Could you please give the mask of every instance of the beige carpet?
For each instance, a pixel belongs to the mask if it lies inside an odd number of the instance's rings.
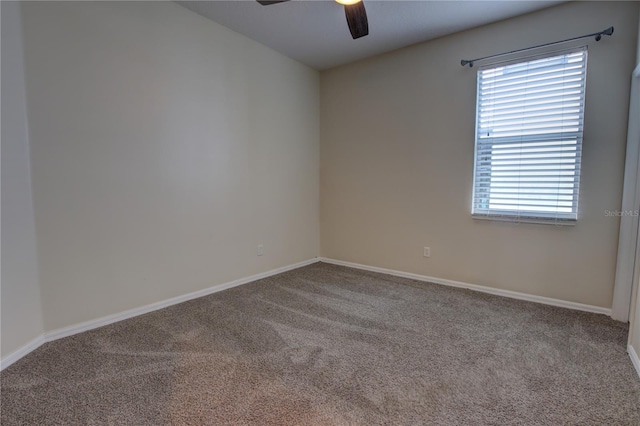
[[[1,425],[77,424],[88,425],[239,424],[276,425],[510,425],[640,425],[640,382],[625,351],[627,327],[604,316],[572,311],[320,263],[47,344],[1,372]]]

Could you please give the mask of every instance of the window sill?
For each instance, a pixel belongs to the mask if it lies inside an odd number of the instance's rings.
[[[577,224],[577,220],[571,219],[562,219],[538,217],[506,216],[508,215],[492,215],[472,214],[472,218],[479,220],[498,221],[516,223],[525,223],[549,225],[562,226],[574,226]]]

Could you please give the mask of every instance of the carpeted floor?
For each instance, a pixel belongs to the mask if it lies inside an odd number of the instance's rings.
[[[1,425],[81,424],[86,425],[241,424],[276,425],[509,425],[640,425],[640,381],[625,350],[627,327],[604,316],[567,310],[320,263],[47,344],[1,372]]]

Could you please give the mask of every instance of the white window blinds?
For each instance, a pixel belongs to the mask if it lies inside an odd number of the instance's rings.
[[[495,217],[530,220],[575,221],[577,217],[584,110],[587,50],[584,48],[565,54],[505,65],[482,68],[478,71],[477,113],[475,165],[472,210],[473,217]]]

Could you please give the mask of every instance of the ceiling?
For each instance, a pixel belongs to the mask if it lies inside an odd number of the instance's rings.
[[[420,42],[549,7],[564,1],[519,0],[499,1],[480,0],[470,1],[428,1],[365,0],[370,32],[368,36],[355,40],[351,38],[342,6],[331,0],[294,0],[289,2],[263,6],[252,0],[233,0],[229,1],[179,1],[178,3],[191,10],[314,68],[322,70]]]

